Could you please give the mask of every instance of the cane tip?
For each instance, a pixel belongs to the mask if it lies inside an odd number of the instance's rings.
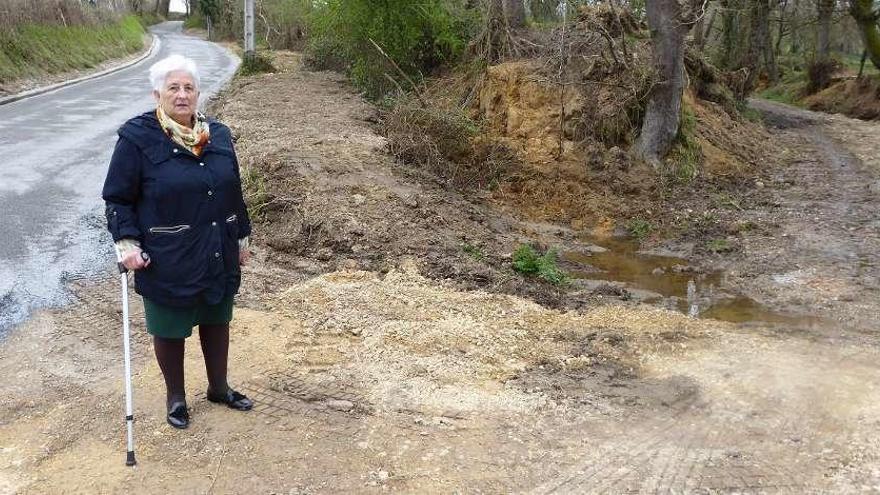
[[[132,466],[136,465],[136,462],[135,455],[134,451],[128,451],[127,453],[126,466]]]

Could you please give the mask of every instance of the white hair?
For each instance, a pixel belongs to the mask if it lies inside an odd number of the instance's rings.
[[[180,71],[186,72],[191,75],[196,88],[198,89],[200,85],[200,79],[197,67],[194,61],[179,54],[173,54],[152,65],[149,70],[149,80],[154,90],[161,91],[165,83],[168,76],[171,72]]]

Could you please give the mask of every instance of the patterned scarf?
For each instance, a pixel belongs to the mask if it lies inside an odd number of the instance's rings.
[[[195,123],[192,129],[182,126],[167,115],[160,106],[157,106],[156,114],[160,124],[165,133],[175,142],[188,150],[196,156],[200,156],[203,149],[209,138],[209,126],[204,114],[196,112],[195,119]]]

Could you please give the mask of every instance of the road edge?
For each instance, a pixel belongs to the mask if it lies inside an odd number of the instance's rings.
[[[150,33],[152,40],[150,48],[137,58],[117,66],[95,73],[84,76],[74,79],[26,91],[9,96],[0,98],[0,106],[47,93],[52,91],[111,74],[130,67],[139,63],[148,58],[158,51],[161,44],[159,37],[154,34]]]

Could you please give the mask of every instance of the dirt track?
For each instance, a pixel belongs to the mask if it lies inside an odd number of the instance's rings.
[[[257,127],[265,135],[290,136],[280,167],[291,166],[300,171],[290,183],[300,212],[334,201],[324,236],[335,246],[371,218],[389,218],[382,233],[397,255],[378,260],[358,253],[373,250],[370,228],[343,258],[319,254],[324,244],[278,251],[259,247],[235,316],[231,363],[233,383],[257,400],[257,410],[245,415],[209,405],[199,393],[206,385],[194,340],[188,350],[188,388],[194,419],[192,429],[178,433],[163,423],[161,378],[135,311],[135,364],[137,469],[125,469],[116,288],[113,281],[83,281],[75,291],[80,301],[64,310],[42,312],[16,331],[2,346],[0,422],[0,493],[234,493],[244,489],[256,493],[501,493],[807,493],[880,491],[880,364],[873,325],[877,311],[876,189],[877,171],[850,159],[835,163],[842,141],[858,156],[867,152],[842,127],[865,129],[850,121],[820,119],[800,111],[775,133],[793,148],[816,147],[811,160],[797,160],[779,172],[770,205],[756,205],[742,214],[771,219],[779,225],[744,238],[743,256],[729,260],[729,284],[764,302],[796,312],[815,310],[827,323],[811,329],[698,320],[644,305],[608,303],[569,311],[549,309],[517,295],[521,290],[499,283],[494,292],[464,291],[461,283],[436,276],[457,263],[436,261],[461,241],[455,233],[491,224],[503,239],[514,240],[522,226],[502,227],[486,205],[473,205],[400,172],[376,146],[382,142],[361,119],[367,107],[333,76],[294,69],[237,88],[222,113],[238,132],[240,153],[256,156],[244,111],[272,90],[296,115]],[[393,224],[411,214],[404,233]],[[832,172],[836,180],[803,180]],[[433,228],[435,237],[410,245]],[[455,223],[439,229],[437,217]],[[471,207],[470,215],[448,215]],[[865,262],[852,264],[850,251]]]

